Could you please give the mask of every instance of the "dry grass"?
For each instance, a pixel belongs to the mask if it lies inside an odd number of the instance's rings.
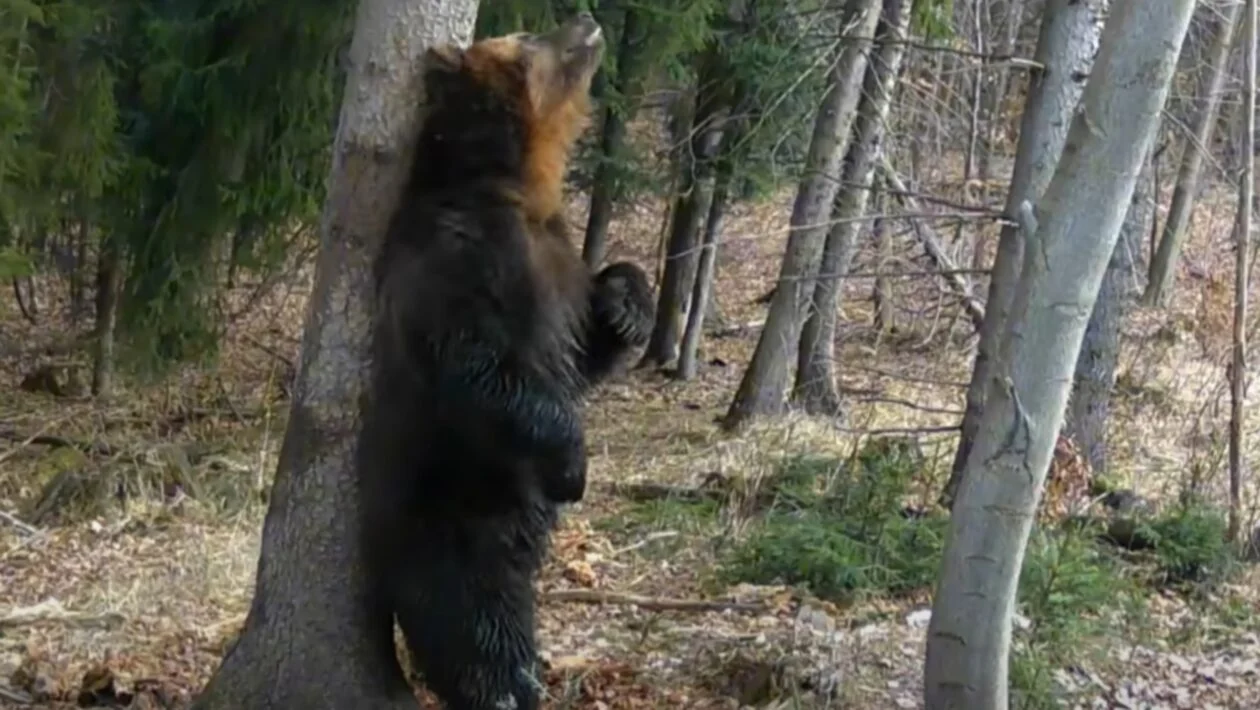
[[[0,634],[0,672],[34,668],[56,692],[76,689],[87,670],[105,664],[125,682],[157,678],[175,698],[204,682],[249,605],[263,509],[260,499],[275,463],[287,410],[279,394],[284,358],[295,358],[311,266],[306,263],[228,331],[217,367],[185,367],[157,386],[129,386],[109,404],[21,393],[14,386],[0,408],[0,429],[108,445],[107,453],[4,442],[0,457],[0,510],[28,513],[48,482],[70,471],[77,494],[61,500],[33,537],[0,522],[0,612],[54,600],[81,617],[21,624]],[[850,454],[859,441],[858,429],[934,427],[956,423],[970,364],[968,328],[951,297],[930,278],[896,280],[899,332],[879,338],[871,336],[870,279],[847,280],[837,355],[841,384],[855,392],[846,426],[799,416],[759,424],[736,439],[715,428],[755,343],[755,332],[705,340],[698,379],[681,383],[655,373],[634,372],[604,387],[589,407],[592,494],[569,512],[541,586],[545,592],[579,586],[651,597],[710,597],[714,543],[741,532],[740,516],[726,509],[712,528],[660,527],[653,535],[625,525],[626,501],[601,492],[600,483],[641,480],[697,485],[711,474],[756,479],[786,452]],[[544,649],[555,665],[589,671],[580,702],[556,707],[738,707],[733,698],[776,686],[765,707],[794,707],[791,686],[836,687],[834,699],[799,707],[918,708],[923,634],[906,616],[928,599],[878,600],[843,609],[780,589],[744,586],[727,594],[765,603],[764,613],[648,611],[636,605],[545,602],[540,618]],[[1228,194],[1205,197],[1194,226],[1172,309],[1137,313],[1126,333],[1121,392],[1112,432],[1116,471],[1141,491],[1167,498],[1194,472],[1208,491],[1222,491],[1225,415],[1223,367],[1229,330],[1221,330],[1220,286],[1189,273],[1230,274],[1225,239],[1232,215]],[[730,217],[718,267],[717,302],[726,326],[760,323],[765,309],[753,301],[774,283],[792,195],[784,194],[767,204],[740,207]],[[1255,658],[1255,635],[1235,637],[1216,648],[1179,647],[1179,660],[1252,685],[1249,691],[1188,673],[1186,707],[1251,707],[1258,676],[1224,669],[1223,653]],[[613,223],[611,258],[630,258],[654,268],[663,203],[643,203],[629,208]],[[931,500],[954,443],[950,435],[923,438],[930,462],[920,484],[923,501]],[[1153,661],[1132,651],[1129,676],[1106,681],[1096,695],[1111,702],[1146,667],[1170,663],[1164,648]],[[47,343],[48,328],[34,328],[7,310],[1,314],[6,341]],[[45,356],[29,347],[3,364],[13,385]],[[1248,460],[1257,458],[1257,408],[1250,407]],[[920,250],[902,235],[900,261],[919,260]],[[874,269],[874,254],[862,252],[856,270]],[[574,200],[573,222],[582,223],[583,200]]]

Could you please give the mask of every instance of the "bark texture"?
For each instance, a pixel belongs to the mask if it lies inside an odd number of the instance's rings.
[[[927,710],[1007,710],[1011,625],[1019,574],[1037,504],[1063,418],[1072,372],[1089,316],[1162,109],[1195,0],[1148,0],[1114,4],[1101,37],[1101,48],[1068,135],[1060,162],[1034,216],[1030,204],[1021,214],[1029,244],[1023,272],[989,388],[979,436],[970,455],[949,528],[928,634],[924,684]]]
[[[1075,441],[1095,472],[1107,472],[1107,428],[1125,317],[1136,299],[1134,284],[1135,269],[1153,210],[1151,183],[1151,163],[1147,161],[1135,187],[1125,219],[1105,273],[1084,334],[1074,373],[1072,394],[1066,415],[1065,430]]]
[[[1016,225],[1019,207],[1025,201],[1036,204],[1050,181],[1061,153],[1073,112],[1079,101],[1098,47],[1100,6],[1101,0],[1047,0],[1034,59],[1044,68],[1031,71],[1028,97],[1022,119],[1015,164],[1004,210],[1007,221],[1000,233],[973,370],[967,393],[959,443],[942,500],[949,506],[958,487],[984,411],[986,389],[992,376],[998,345],[1002,337],[1023,264],[1023,240]]]
[[[353,456],[360,403],[368,370],[366,362],[372,288],[370,267],[408,171],[419,119],[420,56],[431,44],[470,39],[478,3],[467,0],[362,0],[359,4],[322,225],[321,251],[306,319],[299,374],[263,532],[254,599],[241,636],[192,707],[201,710],[417,707],[396,658],[391,611],[373,597],[375,586],[364,571]]]

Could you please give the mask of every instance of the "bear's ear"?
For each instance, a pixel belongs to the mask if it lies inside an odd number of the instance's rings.
[[[458,71],[462,66],[464,58],[464,50],[454,44],[445,44],[431,47],[425,51],[423,59],[425,70],[429,72],[435,71],[450,72]]]

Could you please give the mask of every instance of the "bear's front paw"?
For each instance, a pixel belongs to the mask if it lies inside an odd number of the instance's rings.
[[[655,318],[653,295],[645,273],[637,266],[629,262],[617,262],[601,270],[596,276],[594,302],[597,319],[611,327],[625,344],[634,347],[642,346],[648,342]]]

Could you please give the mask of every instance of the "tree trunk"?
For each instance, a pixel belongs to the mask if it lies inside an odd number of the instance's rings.
[[[1174,281],[1175,269],[1183,243],[1198,189],[1204,152],[1210,146],[1217,119],[1218,110],[1238,18],[1244,2],[1231,2],[1220,17],[1219,26],[1209,53],[1209,65],[1204,69],[1197,97],[1202,106],[1192,136],[1186,139],[1172,199],[1157,250],[1151,257],[1147,285],[1141,301],[1146,305],[1159,305],[1164,303]],[[1216,14],[1216,9],[1205,6],[1211,14]]]
[[[782,412],[788,380],[788,367],[798,342],[803,310],[812,291],[811,275],[815,273],[838,185],[850,131],[860,96],[869,47],[865,42],[845,42],[829,78],[829,83],[816,117],[805,167],[790,219],[789,234],[779,276],[767,317],[752,358],[723,421],[723,427],[731,431],[742,426],[754,416]],[[872,36],[879,16],[880,4],[875,0],[847,0],[840,31],[854,37]]]
[[[1020,205],[1025,201],[1036,204],[1049,183],[1065,141],[1070,121],[1089,73],[1098,44],[1098,0],[1048,0],[1043,16],[1035,59],[1044,69],[1032,70],[1027,102],[1023,113],[1014,169],[1005,205],[1006,224],[1001,228],[972,375],[966,395],[966,406],[950,477],[942,496],[942,504],[949,505],[957,490],[984,411],[985,396],[992,373],[998,345],[1003,333],[1023,262],[1023,239],[1014,225]]]
[[[680,337],[685,321],[685,307],[693,285],[699,258],[697,238],[709,209],[713,186],[714,162],[722,132],[723,114],[730,108],[727,88],[723,77],[724,65],[715,47],[705,53],[697,79],[698,89],[689,150],[679,176],[678,195],[674,204],[666,250],[666,261],[658,295],[654,328],[641,362],[641,366],[663,366],[677,358]]]
[[[874,280],[872,295],[875,307],[875,315],[874,328],[880,335],[895,331],[895,299],[892,280],[882,274],[892,260],[893,248],[891,221],[879,216],[871,223],[877,246],[878,258],[876,270],[880,274]],[[885,181],[880,177],[874,187],[875,193],[872,198],[876,215],[883,215],[888,201],[884,187]]]
[[[1095,472],[1107,472],[1107,428],[1109,421],[1109,410],[1121,342],[1121,329],[1128,311],[1136,295],[1133,291],[1133,276],[1153,209],[1151,185],[1152,166],[1148,159],[1137,181],[1116,245],[1113,250],[1088,322],[1076,363],[1072,393],[1066,415],[1065,432],[1073,438]]]
[[[914,0],[884,0],[876,37],[878,48],[869,61],[852,142],[844,165],[843,178],[844,187],[831,214],[834,222],[827,236],[808,314],[801,332],[797,370],[793,393],[794,402],[811,414],[839,415],[841,408],[834,372],[834,342],[841,278],[848,273],[857,245],[858,231],[867,229],[863,221],[881,151],[887,116],[905,47],[904,41]]]
[[[74,255],[69,282],[70,316],[72,327],[77,331],[86,309],[85,298],[84,270],[88,262],[87,255],[87,247],[90,229],[88,219],[81,217],[76,220],[76,228],[74,232]]]
[[[589,204],[588,218],[583,245],[583,259],[593,269],[602,261],[606,252],[608,226],[611,220],[614,197],[618,190],[620,169],[616,162],[621,159],[626,133],[626,122],[633,117],[637,98],[631,98],[629,88],[635,79],[637,43],[642,40],[639,36],[640,12],[633,9],[626,9],[622,31],[616,58],[617,74],[610,91],[625,103],[616,107],[611,100],[607,102],[600,141],[600,162],[594,174]]]
[[[981,180],[988,180],[991,173],[991,164],[999,126],[1005,121],[1001,108],[1008,92],[1013,69],[1009,66],[995,69],[986,69],[984,74],[995,73],[985,85],[982,114],[985,127],[985,136],[981,143],[981,154],[977,161],[977,177]],[[1009,2],[991,3],[990,9],[999,4],[1003,11],[1003,18],[1000,27],[1002,34],[1001,45],[992,53],[999,57],[1013,57],[1018,47],[1019,30],[1023,19],[1025,0],[1009,0]]]
[[[1001,343],[978,439],[970,454],[950,525],[929,627],[924,681],[926,709],[1007,710],[1011,621],[1019,575],[1035,511],[1063,417],[1073,369],[1088,318],[1167,94],[1195,0],[1147,0],[1113,4],[1102,35],[1101,47],[1082,98],[1082,110],[1075,112],[1061,159],[1036,213],[1026,202],[1020,212],[1029,244],[1020,284]]]
[[[716,265],[718,239],[729,202],[730,190],[734,172],[731,162],[723,159],[714,180],[714,186],[691,298],[691,302],[680,348],[677,377],[682,380],[694,379],[698,369],[698,347],[702,335],[705,318],[709,307]],[[729,131],[723,139],[724,144],[734,144],[739,140],[739,134]]]
[[[238,642],[231,649],[193,707],[202,710],[244,710],[312,708],[416,708],[416,703],[396,658],[391,611],[377,597],[375,582],[367,578],[361,552],[362,528],[353,465],[360,397],[365,387],[372,286],[370,266],[407,176],[419,119],[416,92],[423,50],[434,44],[471,38],[478,3],[466,0],[361,0],[349,54],[350,62],[322,222],[321,251],[307,313],[300,368],[263,533],[253,602]]]
[[[95,397],[108,397],[112,390],[115,355],[115,336],[116,330],[120,267],[117,247],[107,234],[102,240],[98,256],[95,289],[94,342],[91,394]]]
[[[1245,77],[1243,82],[1244,106],[1243,163],[1239,199],[1239,217],[1236,236],[1235,275],[1232,360],[1230,369],[1231,405],[1229,448],[1229,493],[1228,536],[1231,542],[1238,542],[1241,523],[1241,493],[1243,470],[1245,403],[1245,391],[1247,376],[1247,354],[1246,331],[1252,224],[1253,220],[1255,130],[1257,54],[1256,0],[1246,0],[1245,31]]]

